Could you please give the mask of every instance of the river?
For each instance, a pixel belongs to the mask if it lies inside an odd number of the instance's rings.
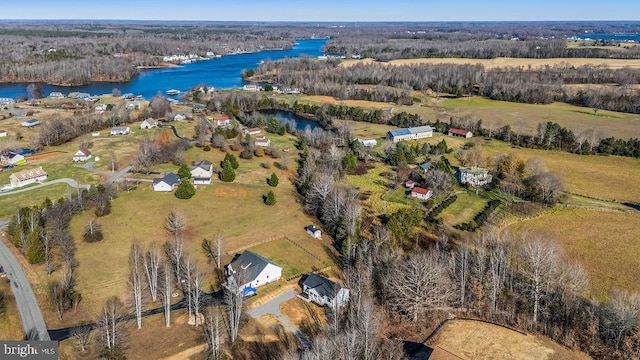
[[[95,82],[84,86],[62,87],[44,84],[44,96],[55,90],[66,94],[73,91],[84,92],[94,95],[110,94],[114,88],[118,88],[122,93],[131,93],[142,96],[148,99],[160,92],[164,94],[168,89],[175,89],[183,92],[199,84],[204,84],[218,88],[227,89],[244,85],[241,75],[242,70],[256,68],[261,60],[275,60],[305,56],[316,57],[323,54],[322,48],[328,39],[299,39],[291,49],[281,50],[268,50],[252,53],[235,54],[191,63],[172,68],[150,69],[141,70],[140,74],[131,81],[122,83],[106,82]],[[16,83],[14,84],[0,84],[0,98],[4,97],[15,98],[27,95],[27,83]]]

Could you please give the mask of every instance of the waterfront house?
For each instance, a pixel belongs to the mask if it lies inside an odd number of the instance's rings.
[[[41,182],[47,179],[48,175],[41,167],[37,168],[34,168],[17,172],[10,175],[10,182],[12,186],[17,187],[25,186],[26,185],[37,182]]]
[[[51,99],[61,99],[65,97],[61,92],[51,92],[48,97]]]

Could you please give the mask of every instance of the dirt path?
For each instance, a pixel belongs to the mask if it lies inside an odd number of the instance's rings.
[[[202,344],[185,350],[181,352],[161,359],[162,360],[183,360],[188,359],[192,356],[202,352],[206,350],[207,349],[207,345],[206,344]]]

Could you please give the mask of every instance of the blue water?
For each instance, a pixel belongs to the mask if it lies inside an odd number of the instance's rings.
[[[319,125],[314,121],[297,116],[294,113],[285,111],[270,111],[268,112],[263,112],[264,116],[268,117],[275,116],[281,123],[285,123],[289,121],[295,121],[296,124],[295,129],[301,131],[306,131],[307,127],[311,130],[315,129]]]
[[[55,90],[67,94],[72,91],[85,92],[93,95],[110,94],[115,87],[123,93],[131,93],[144,96],[147,100],[159,92],[165,93],[168,89],[176,89],[182,91],[186,91],[196,85],[203,84],[225,89],[244,86],[244,83],[241,78],[241,71],[258,67],[259,62],[263,60],[275,60],[305,56],[316,57],[322,54],[322,48],[328,39],[299,39],[292,49],[284,50],[272,50],[225,56],[183,65],[174,68],[152,69],[145,69],[134,79],[126,83],[98,82],[83,86],[63,87],[44,85],[44,96]],[[0,84],[0,97],[6,97],[15,98],[21,95],[26,96],[28,83],[19,83],[15,84]]]
[[[640,34],[636,33],[623,33],[617,34],[613,33],[584,33],[575,37],[582,40],[590,39],[591,40],[602,40],[623,41],[631,41],[640,42]]]

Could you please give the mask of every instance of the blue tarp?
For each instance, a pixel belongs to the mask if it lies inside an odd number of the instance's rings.
[[[254,287],[247,287],[243,289],[243,296],[246,297],[252,296],[256,294],[257,292],[256,288]]]

